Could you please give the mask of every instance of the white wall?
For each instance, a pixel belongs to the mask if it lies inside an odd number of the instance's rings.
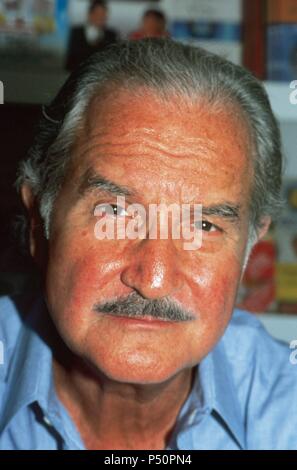
[[[265,87],[268,93],[273,111],[280,123],[280,127],[283,141],[283,147],[286,160],[284,177],[289,178],[297,178],[297,104],[293,104],[290,99],[290,94],[293,92],[289,82],[284,82],[280,83],[276,82],[266,82]]]
[[[121,34],[125,36],[134,30],[138,29],[142,18],[142,16],[145,10],[153,6],[156,7],[156,4],[148,1],[139,1],[141,2],[133,1],[127,1],[123,2],[114,0],[109,2],[110,8],[110,19],[109,24],[116,29],[120,29]]]
[[[267,330],[272,336],[285,342],[289,343],[293,340],[297,339],[297,315],[273,314],[266,314],[257,315]]]
[[[166,13],[169,19],[173,18],[176,19],[193,21],[197,20],[204,21],[202,20],[211,21],[227,22],[229,23],[241,21],[242,15],[242,0],[162,0],[160,6]]]
[[[280,123],[285,159],[285,178],[297,178],[297,105],[296,107],[296,122],[282,122]]]

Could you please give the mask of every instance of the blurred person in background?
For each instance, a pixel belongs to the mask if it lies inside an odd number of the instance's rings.
[[[115,42],[118,36],[116,31],[107,27],[108,11],[106,2],[101,0],[93,0],[90,4],[88,13],[87,24],[72,28],[70,35],[66,61],[66,69],[71,71],[78,67],[78,65],[93,53],[101,50],[110,44]]]
[[[162,11],[154,9],[146,10],[142,18],[142,22],[140,30],[135,31],[130,34],[129,39],[136,40],[146,38],[155,38],[170,37],[166,29],[166,19],[165,15]]]

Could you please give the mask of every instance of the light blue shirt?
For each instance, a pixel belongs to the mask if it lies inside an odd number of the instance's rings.
[[[216,346],[199,364],[192,391],[180,411],[168,449],[192,450],[197,449],[209,450],[218,449],[297,449],[297,366],[290,362],[290,346],[273,340],[254,316],[236,309],[224,335]],[[54,449],[85,449],[77,428],[55,393],[52,371],[52,350],[49,341],[51,327],[41,298],[31,303],[5,297],[0,299],[0,340],[3,346],[4,356],[0,362],[0,449]]]

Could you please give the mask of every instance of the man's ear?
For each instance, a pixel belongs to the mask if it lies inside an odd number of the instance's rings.
[[[268,231],[269,228],[271,223],[271,217],[269,216],[265,216],[261,218],[260,227],[257,232],[257,241],[258,241],[265,236]]]
[[[32,188],[28,184],[24,183],[21,187],[20,193],[22,201],[27,211],[28,216],[29,228],[29,250],[32,257],[38,266],[42,269],[44,268],[47,260],[47,241],[44,234],[44,227],[42,219],[40,215],[39,207],[38,202],[36,197],[33,193]]]

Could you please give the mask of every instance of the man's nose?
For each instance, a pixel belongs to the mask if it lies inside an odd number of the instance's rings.
[[[182,273],[180,268],[179,255],[178,251],[171,240],[154,240],[146,239],[138,243],[131,253],[131,258],[129,264],[123,271],[121,277],[122,282],[129,287],[134,289],[145,298],[159,298],[171,295],[182,288]]]

